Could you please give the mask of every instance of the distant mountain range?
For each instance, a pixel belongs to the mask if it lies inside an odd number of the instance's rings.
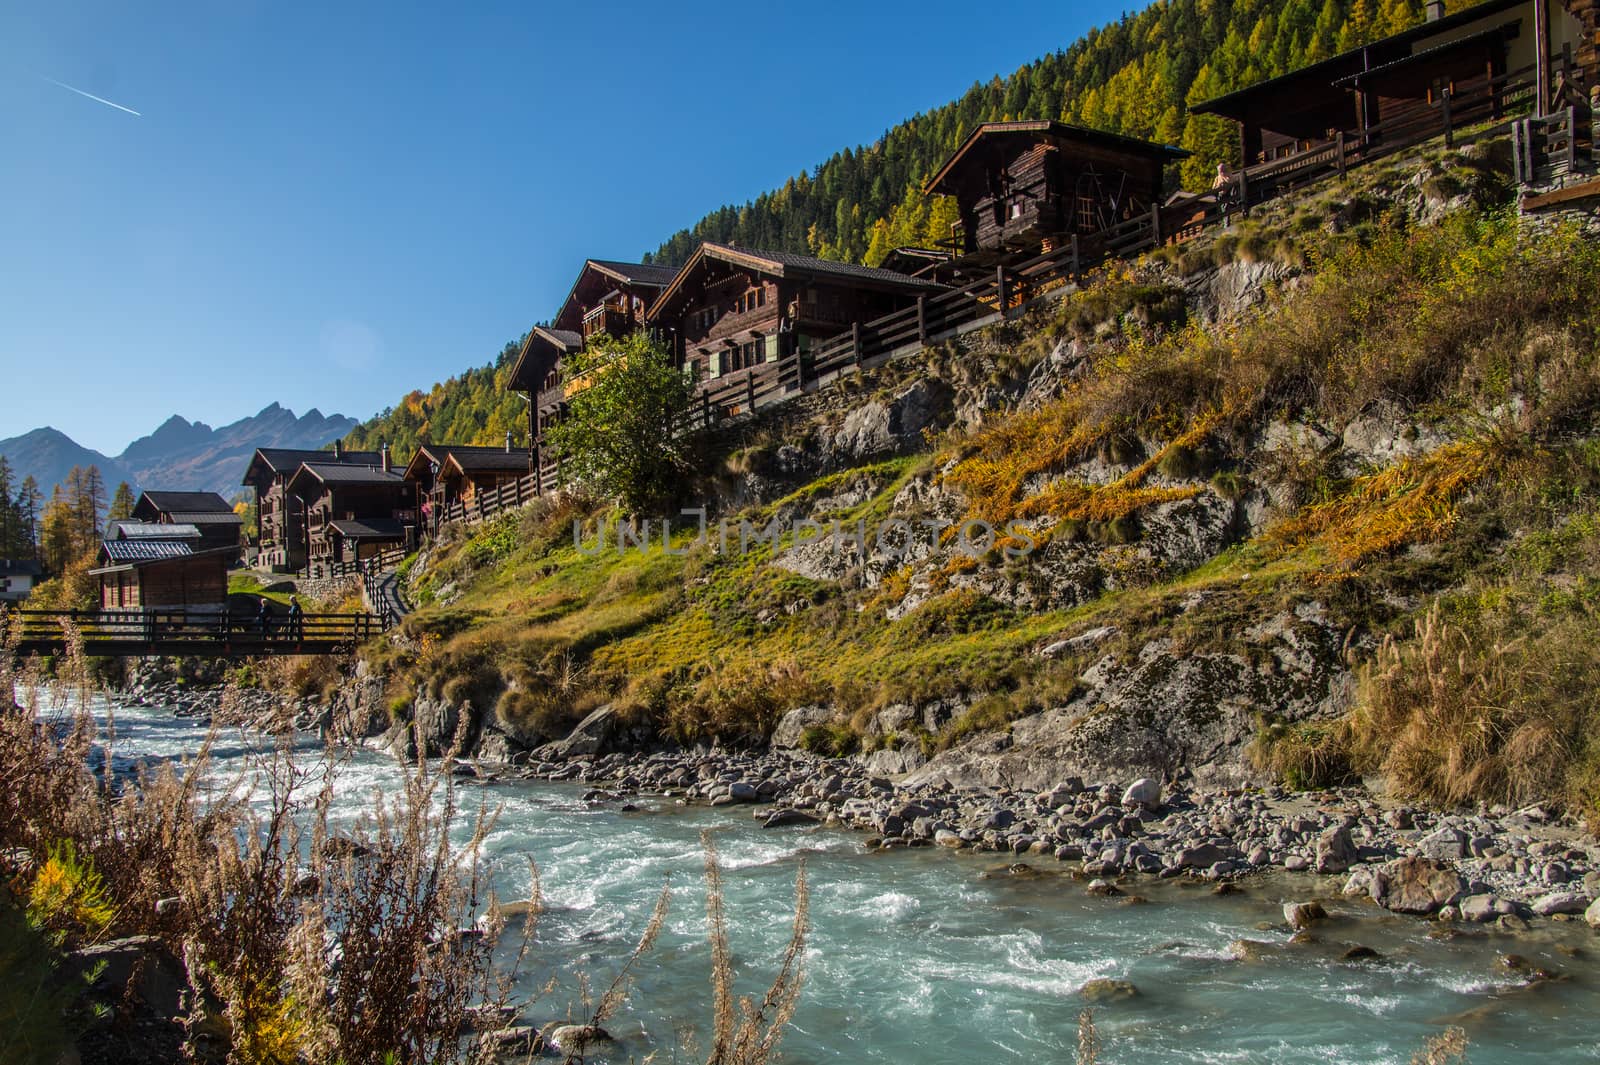
[[[326,416],[314,408],[300,416],[274,402],[255,415],[218,428],[174,415],[151,433],[134,441],[119,456],[111,457],[82,446],[57,429],[45,427],[0,442],[0,454],[6,457],[14,472],[14,486],[31,473],[47,499],[53,486],[63,481],[73,466],[98,465],[109,495],[119,481],[126,481],[136,490],[210,490],[230,500],[242,491],[240,482],[252,451],[257,447],[320,448],[348,434],[359,423],[342,415]]]

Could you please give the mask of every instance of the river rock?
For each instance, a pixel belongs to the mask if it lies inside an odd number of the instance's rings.
[[[1109,978],[1098,978],[1087,981],[1079,991],[1080,996],[1089,1002],[1103,1002],[1123,1000],[1138,996],[1139,992],[1136,986],[1129,981]]]
[[[1296,903],[1284,903],[1283,912],[1286,920],[1292,929],[1298,931],[1308,927],[1313,923],[1327,918],[1327,913],[1320,903],[1313,901]]]
[[[730,784],[728,794],[735,802],[752,803],[761,801],[761,795],[758,786],[745,781],[735,781]]]
[[[1323,874],[1334,874],[1344,872],[1359,861],[1359,853],[1346,827],[1339,826],[1328,830],[1317,838],[1315,852],[1315,867],[1317,872]]]
[[[1481,923],[1491,922],[1501,915],[1515,913],[1515,907],[1509,901],[1492,894],[1485,893],[1468,896],[1460,901],[1459,908],[1460,914],[1463,920]]]
[[[1138,806],[1151,810],[1158,809],[1161,803],[1162,791],[1160,783],[1148,776],[1134,781],[1123,793],[1121,803],[1124,807],[1131,806]]]
[[[1418,851],[1424,856],[1439,861],[1460,861],[1467,856],[1471,839],[1465,832],[1453,827],[1445,826],[1422,838],[1417,845]]]
[[[794,809],[781,809],[773,812],[763,821],[763,828],[773,828],[797,825],[812,825],[818,823],[817,818],[805,811]]]
[[[794,748],[799,747],[804,733],[808,728],[827,723],[834,714],[830,707],[818,705],[809,705],[790,710],[781,717],[771,737],[771,746],[778,748]]]
[[[1531,907],[1534,913],[1541,916],[1569,915],[1582,914],[1590,907],[1591,900],[1583,893],[1572,891],[1557,891],[1540,896],[1532,902]]]
[[[543,1031],[542,1037],[546,1045],[570,1057],[580,1053],[585,1048],[598,1044],[612,1041],[611,1035],[601,1027],[593,1025],[561,1024],[552,1023]]]
[[[959,834],[948,829],[939,829],[933,833],[933,841],[939,846],[954,848],[964,847],[966,843]]]
[[[1584,914],[1584,918],[1587,924],[1593,928],[1600,929],[1600,899],[1596,899],[1588,908]]]
[[[1463,881],[1455,871],[1431,860],[1414,856],[1396,860],[1386,864],[1375,873],[1373,884],[1373,897],[1378,904],[1394,912],[1428,915],[1454,901],[1463,889]]]
[[[130,994],[143,1002],[156,1016],[177,1018],[184,1014],[183,1001],[187,980],[183,966],[157,936],[140,935],[100,943],[71,952],[69,962],[80,969],[84,980],[91,982],[96,992],[117,1001]]]

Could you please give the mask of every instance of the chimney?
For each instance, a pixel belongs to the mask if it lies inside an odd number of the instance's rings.
[[[1445,11],[1445,6],[1443,0],[1427,0],[1425,7],[1425,21],[1430,22],[1437,21],[1444,17]]]
[[[512,431],[508,428],[505,435],[505,452],[509,454],[513,449]]]
[[[342,461],[342,440],[336,439],[333,443],[333,453],[336,461]]]
[[[380,445],[380,455],[381,469],[385,472],[391,472],[392,466],[390,448],[386,441]]]

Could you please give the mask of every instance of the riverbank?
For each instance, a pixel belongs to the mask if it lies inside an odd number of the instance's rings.
[[[1585,921],[1600,929],[1600,845],[1576,822],[1539,805],[1455,813],[1385,804],[1361,787],[1297,793],[1280,788],[1218,790],[1180,781],[1063,779],[1046,792],[1019,791],[1002,786],[958,788],[948,783],[877,775],[859,760],[827,758],[796,749],[775,748],[758,753],[711,749],[602,752],[597,736],[581,727],[569,738],[509,763],[458,760],[455,775],[490,782],[518,779],[588,784],[591,798],[629,812],[643,796],[712,807],[744,806],[767,828],[821,823],[862,832],[868,849],[935,847],[1008,856],[1015,865],[1069,872],[1095,894],[1138,894],[1150,879],[1190,878],[1235,886],[1269,873],[1307,874],[1303,895],[1365,900],[1392,912],[1519,933],[1540,922]],[[325,725],[330,715],[312,700],[282,701],[268,692],[189,687],[178,696],[170,684],[143,687],[131,700],[175,706],[180,713],[276,729]],[[398,728],[364,743],[405,757],[410,748]],[[1311,911],[1298,911],[1295,922],[1309,921]]]

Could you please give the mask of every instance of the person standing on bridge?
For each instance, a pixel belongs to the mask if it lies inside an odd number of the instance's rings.
[[[297,596],[291,596],[288,612],[288,629],[291,640],[297,643],[303,641],[303,612]]]
[[[266,596],[260,597],[256,619],[258,629],[263,640],[267,639],[270,631],[272,615],[270,604]]]

